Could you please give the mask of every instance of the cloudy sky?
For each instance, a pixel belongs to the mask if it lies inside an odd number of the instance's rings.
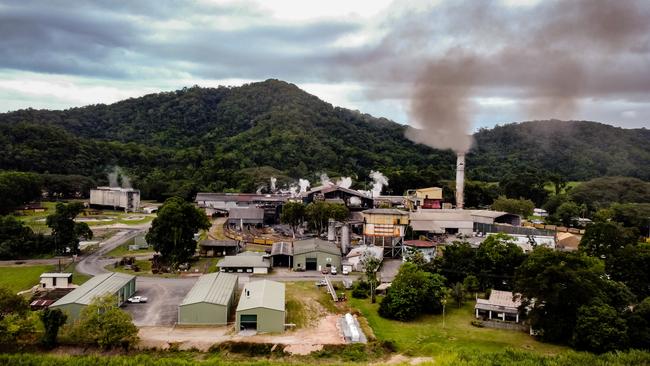
[[[590,0],[540,1],[533,0],[455,1],[220,1],[109,0],[63,1],[0,0],[0,112],[29,107],[59,109],[97,103],[109,103],[130,97],[197,84],[201,86],[233,85],[273,78],[289,81],[330,103],[421,127],[438,124],[458,126],[460,131],[507,122],[547,118],[594,120],[625,127],[650,127],[650,0]]]

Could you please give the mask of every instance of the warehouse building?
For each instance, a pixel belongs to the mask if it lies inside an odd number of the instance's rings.
[[[120,273],[106,273],[92,278],[63,297],[50,306],[51,309],[59,309],[68,314],[68,321],[72,321],[78,319],[83,309],[88,305],[96,298],[110,294],[116,296],[116,305],[121,306],[130,297],[136,292],[136,276]]]
[[[233,312],[236,291],[238,286],[238,275],[223,273],[213,273],[201,276],[185,297],[179,306],[178,311],[178,324],[187,325],[226,325]]]
[[[270,252],[271,260],[271,267],[292,267],[293,251],[293,246],[291,242],[277,242],[272,244],[271,253]]]
[[[126,212],[134,212],[140,210],[140,191],[132,188],[108,187],[98,187],[95,189],[90,190],[90,196],[89,203],[91,207],[99,207],[117,209],[122,209]]]
[[[262,280],[247,283],[242,292],[236,311],[236,330],[253,330],[264,333],[279,332],[283,332],[284,328],[286,315],[285,304],[285,286],[283,283],[266,280]]]
[[[321,270],[325,268],[329,268],[333,266],[340,270],[341,266],[341,251],[334,243],[316,238],[304,240],[294,242],[293,251],[293,270]]]
[[[243,208],[239,207],[237,208],[230,208],[228,211],[228,220],[227,220],[229,227],[234,228],[238,230],[243,230],[244,226],[261,226],[264,224],[265,212],[264,208],[253,207],[249,207]]]
[[[244,252],[234,256],[226,256],[216,265],[220,268],[220,272],[250,273],[259,274],[267,274],[271,266],[270,262],[265,253],[248,252]]]
[[[207,239],[199,242],[199,255],[209,257],[216,257],[230,255],[236,255],[241,250],[241,245],[239,241],[233,240],[223,240]]]

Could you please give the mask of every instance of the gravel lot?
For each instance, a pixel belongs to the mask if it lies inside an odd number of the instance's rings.
[[[126,304],[123,309],[131,314],[135,325],[138,326],[168,326],[173,325],[177,322],[178,306],[198,278],[158,278],[138,277],[136,281],[136,295],[144,296],[148,298],[148,303],[130,304]]]

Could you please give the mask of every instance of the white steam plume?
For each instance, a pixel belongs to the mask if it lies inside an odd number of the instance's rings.
[[[350,188],[352,184],[352,178],[350,177],[342,177],[336,181],[336,185],[343,188]]]
[[[300,190],[299,192],[302,193],[307,192],[307,190],[310,186],[310,182],[308,180],[304,179],[299,179],[298,186],[299,184]]]
[[[329,177],[326,173],[322,173],[320,176],[320,184],[323,186],[329,185],[332,184],[332,183]]]

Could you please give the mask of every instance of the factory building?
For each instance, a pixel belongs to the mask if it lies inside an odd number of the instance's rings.
[[[205,209],[207,216],[220,215],[225,216],[233,208],[260,208],[264,210],[263,222],[266,224],[273,224],[278,221],[282,206],[292,197],[288,194],[259,194],[237,193],[198,193],[196,197],[195,201],[199,207]]]
[[[240,297],[236,312],[236,330],[253,330],[263,333],[269,333],[284,332],[286,314],[285,303],[285,286],[283,283],[266,280],[247,282]]]
[[[358,211],[373,208],[373,199],[358,191],[338,186],[334,184],[329,184],[313,188],[303,194],[303,201],[306,204],[316,201],[321,201],[344,204],[350,211]]]
[[[293,270],[308,270],[306,271],[316,270],[320,271],[325,268],[330,268],[333,266],[340,270],[341,266],[341,251],[334,243],[316,238],[311,238],[294,242],[293,249]]]
[[[357,246],[352,249],[345,257],[342,262],[342,270],[348,272],[348,273],[354,271],[363,272],[364,270],[363,264],[361,262],[364,255],[370,255],[376,258],[382,263],[384,255],[382,247],[374,246]]]
[[[228,220],[227,220],[229,227],[234,228],[238,230],[242,230],[246,226],[262,226],[265,221],[265,211],[263,208],[253,207],[238,207],[228,209]]]
[[[140,191],[132,188],[108,187],[98,187],[90,191],[90,198],[89,203],[91,207],[111,208],[116,210],[118,209],[122,209],[126,212],[134,212],[140,210]]]
[[[437,244],[431,241],[421,240],[408,240],[403,243],[407,251],[416,252],[416,251],[421,253],[423,257],[427,262],[431,262],[435,258],[437,250]],[[406,260],[406,256],[405,254],[404,260]]]
[[[206,239],[199,242],[199,255],[207,257],[216,257],[230,255],[235,255],[240,252],[241,247],[240,242],[235,240],[224,240]]]
[[[113,272],[95,276],[54,303],[49,307],[52,309],[59,309],[68,314],[68,322],[78,319],[83,309],[92,302],[95,298],[113,294],[116,298],[116,305],[121,306],[130,297],[136,292],[136,276]]]
[[[443,209],[443,192],[442,188],[438,187],[430,187],[428,188],[424,188],[413,190],[407,191],[407,203],[411,210],[422,209]]]
[[[513,226],[519,226],[522,222],[520,216],[505,212],[484,210],[468,210],[446,209],[438,210],[419,210],[410,214],[410,224],[414,231],[418,232],[436,234],[461,234],[470,236],[475,232],[497,232],[493,225],[500,224],[505,224]]]
[[[238,276],[236,275],[218,272],[204,275],[200,277],[182,301],[178,309],[178,324],[187,325],[226,325],[233,312],[235,297],[238,287]]]
[[[270,261],[264,253],[245,252],[234,256],[225,256],[216,266],[220,268],[220,272],[250,273],[259,274],[267,274],[271,266]]]
[[[396,209],[380,209],[374,209],[366,210],[362,212],[364,224],[363,229],[364,243],[382,247],[384,250],[384,256],[394,258],[402,256],[404,235],[409,222],[409,212]]]

